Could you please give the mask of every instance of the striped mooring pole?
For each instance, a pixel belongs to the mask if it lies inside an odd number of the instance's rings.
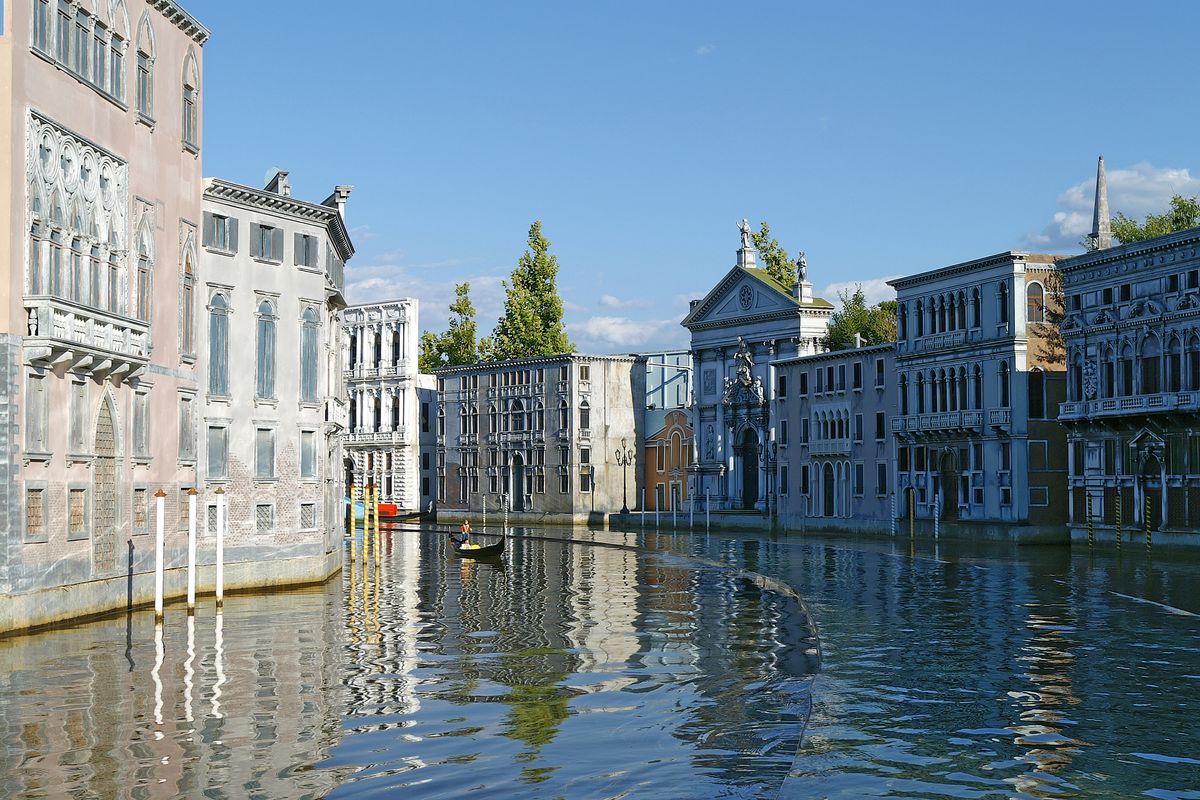
[[[1118,485],[1115,497],[1116,539],[1117,551],[1120,552],[1122,543],[1122,512],[1121,489]]]
[[[1151,550],[1151,508],[1150,497],[1147,493],[1145,500],[1144,522],[1145,538],[1145,544],[1148,556]]]
[[[1094,547],[1094,533],[1092,507],[1092,497],[1089,492],[1086,496],[1086,517],[1089,549]]]

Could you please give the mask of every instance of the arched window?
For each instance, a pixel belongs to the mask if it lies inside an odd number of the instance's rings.
[[[959,366],[959,372],[958,408],[963,409],[968,408],[968,391],[967,372],[965,367]]]
[[[117,99],[123,101],[125,97],[125,55],[126,43],[129,39],[129,25],[127,11],[123,0],[118,0],[112,7],[112,34],[109,40],[109,48],[108,92]]]
[[[983,392],[983,374],[980,364],[974,365],[974,389],[973,408],[976,410],[982,410]]]
[[[517,431],[525,431],[525,411],[523,403],[519,400],[514,400],[510,408],[512,423],[512,430]]]
[[[1183,383],[1182,376],[1182,348],[1178,336],[1173,336],[1169,344],[1166,362],[1167,366],[1167,391],[1178,392],[1182,390]]]
[[[209,305],[209,381],[208,392],[213,395],[228,396],[228,303],[222,294],[216,294],[211,299]]]
[[[310,307],[305,309],[302,315],[301,336],[300,393],[300,401],[314,402],[317,400],[318,386],[318,314],[314,308]]]
[[[1117,369],[1116,354],[1113,348],[1110,346],[1104,350],[1102,366],[1103,373],[1102,377],[1103,381],[1102,389],[1104,398],[1112,398],[1117,396],[1116,369]]]
[[[925,413],[925,381],[923,373],[918,373],[916,386],[917,408],[917,413],[921,414]]]
[[[102,301],[103,268],[100,247],[94,243],[89,252],[89,277],[88,304],[97,309],[103,308]]]
[[[1007,281],[1002,281],[999,285],[997,294],[998,302],[998,323],[1003,324],[1007,324],[1009,320],[1009,293]]]
[[[439,404],[437,415],[437,435],[445,437],[445,410],[444,405]]]
[[[898,388],[899,396],[900,415],[908,415],[908,385],[906,375],[900,375]]]
[[[115,229],[110,233],[109,242],[108,271],[107,290],[108,310],[113,313],[125,314],[126,301],[120,290],[121,256],[118,235]]]
[[[64,247],[62,231],[52,229],[50,239],[49,289],[52,295],[63,298],[63,251]]]
[[[919,337],[924,335],[924,307],[923,300],[918,300],[916,304],[916,335]]]
[[[184,254],[184,266],[181,290],[180,313],[180,346],[181,354],[191,356],[195,354],[194,331],[194,317],[195,313],[194,302],[195,280],[194,259],[190,246]]]
[[[153,120],[153,74],[155,55],[154,37],[148,13],[141,18],[138,27],[136,65],[136,109],[141,116],[148,120]]]
[[[136,304],[137,318],[143,321],[150,321],[152,308],[152,282],[153,252],[150,228],[147,218],[144,217],[139,231],[137,249],[137,266]]]
[[[964,291],[958,291],[958,318],[959,328],[964,330],[968,327],[967,320],[967,310],[966,297]]]
[[[1027,375],[1028,411],[1030,419],[1044,419],[1046,415],[1045,386],[1044,374],[1041,369],[1033,368]]]
[[[497,407],[494,405],[489,406],[488,416],[489,432],[496,433],[499,429]]]
[[[545,427],[545,416],[543,404],[540,401],[535,404],[534,411],[534,415],[533,430],[538,431],[543,431]]]
[[[560,400],[559,409],[559,427],[562,431],[568,429],[569,425],[569,407],[565,398]]]
[[[477,435],[479,431],[479,413],[477,405],[473,404],[470,407],[470,434]]]
[[[30,227],[29,256],[29,290],[31,295],[39,295],[43,293],[42,262],[41,254],[44,237],[44,227],[40,221],[34,221]]]
[[[898,338],[901,342],[908,338],[907,323],[907,303],[901,303],[898,307],[898,315],[897,319],[898,329]]]
[[[1188,380],[1187,385],[1189,390],[1193,391],[1200,390],[1200,337],[1194,335],[1189,338],[1187,349],[1187,364]]]
[[[590,406],[587,400],[583,400],[580,405],[580,427],[582,430],[586,430],[590,429]]]
[[[1152,334],[1142,342],[1141,363],[1141,394],[1154,394],[1161,391],[1161,346],[1158,337]]]
[[[999,369],[999,405],[1004,408],[1010,407],[1010,373],[1007,361],[1001,361]]]
[[[971,325],[976,328],[981,326],[981,294],[978,287],[973,287],[972,292],[972,316]]]
[[[85,302],[84,291],[83,258],[83,239],[77,236],[72,238],[70,258],[69,297],[76,303],[81,303]]]
[[[1133,396],[1135,392],[1134,379],[1134,357],[1133,350],[1130,344],[1126,342],[1121,349],[1120,368],[1120,391],[1122,396]]]
[[[276,318],[274,308],[269,301],[263,300],[258,307],[256,361],[256,397],[263,399],[275,399]]]
[[[184,60],[182,82],[182,140],[184,144],[194,151],[198,148],[198,93],[199,79],[194,50],[190,47],[188,53]]]
[[[1026,321],[1032,323],[1040,323],[1044,322],[1044,291],[1041,283],[1033,282],[1028,285],[1026,289]]]

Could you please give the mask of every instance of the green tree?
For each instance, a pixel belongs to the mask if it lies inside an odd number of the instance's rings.
[[[422,333],[420,345],[419,371],[427,373],[439,367],[472,364],[479,360],[479,345],[476,338],[475,308],[469,296],[470,283],[464,282],[455,286],[456,300],[448,306],[451,314],[446,332],[440,335],[428,330]]]
[[[763,263],[763,267],[770,277],[782,285],[785,289],[791,290],[797,281],[797,264],[791,261],[788,252],[770,234],[770,229],[767,221],[762,221],[760,231],[751,233],[751,239]]]
[[[1169,210],[1161,214],[1147,214],[1144,223],[1139,223],[1119,212],[1111,221],[1112,234],[1122,243],[1126,244],[1144,240],[1173,232],[1200,226],[1200,204],[1196,197],[1185,198],[1177,194],[1172,197]]]
[[[509,280],[505,282],[506,297],[503,315],[499,319],[490,339],[482,343],[483,359],[492,361],[523,357],[551,355],[573,351],[574,347],[567,336],[563,319],[563,303],[556,286],[558,267],[556,256],[549,254],[550,242],[544,237],[540,220],[533,222],[528,235],[529,248],[521,257]]]
[[[896,331],[896,301],[884,301],[874,306],[868,306],[860,284],[852,291],[845,289],[838,293],[842,306],[832,314],[824,343],[828,350],[848,349],[855,346],[855,333],[861,334],[863,346],[895,341]]]

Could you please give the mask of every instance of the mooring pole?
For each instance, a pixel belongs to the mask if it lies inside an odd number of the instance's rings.
[[[156,536],[155,559],[155,617],[156,623],[161,623],[163,619],[164,567],[164,504],[166,492],[160,489],[155,493],[156,503]]]
[[[197,492],[195,488],[191,488],[188,493],[189,511],[188,546],[187,609],[188,615],[194,615],[195,611],[196,576],[196,500]]]
[[[1151,549],[1151,504],[1149,494],[1145,493],[1144,529],[1145,531],[1145,542],[1147,554],[1149,557]]]
[[[1118,554],[1120,553],[1122,545],[1122,538],[1123,532],[1121,490],[1119,484],[1116,489],[1115,500],[1116,530],[1116,542]]]
[[[933,534],[935,540],[939,538],[940,508],[940,494],[935,494],[933,508]]]
[[[710,532],[710,523],[711,505],[710,490],[706,487],[705,494],[706,502],[705,506],[706,528],[706,534]]]
[[[893,538],[897,535],[897,500],[895,491],[890,492],[890,505],[891,509],[890,522],[890,533]]]
[[[215,491],[217,498],[216,562],[216,581],[215,585],[216,605],[219,610],[223,605],[224,581],[224,562],[225,514],[225,493],[223,487],[218,487]]]
[[[1089,549],[1094,547],[1094,530],[1093,519],[1092,496],[1089,491],[1086,495],[1086,517],[1088,540]]]

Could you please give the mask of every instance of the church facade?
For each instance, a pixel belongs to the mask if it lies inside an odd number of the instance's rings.
[[[703,299],[694,300],[681,324],[689,330],[694,380],[692,414],[694,440],[687,492],[695,498],[695,508],[768,512],[768,475],[776,469],[768,443],[776,439],[777,412],[775,368],[770,363],[779,358],[820,353],[833,308],[832,303],[813,295],[803,254],[799,264],[799,279],[793,287],[785,287],[757,266],[757,255],[750,241],[749,225],[743,219],[741,244],[736,263]]]

